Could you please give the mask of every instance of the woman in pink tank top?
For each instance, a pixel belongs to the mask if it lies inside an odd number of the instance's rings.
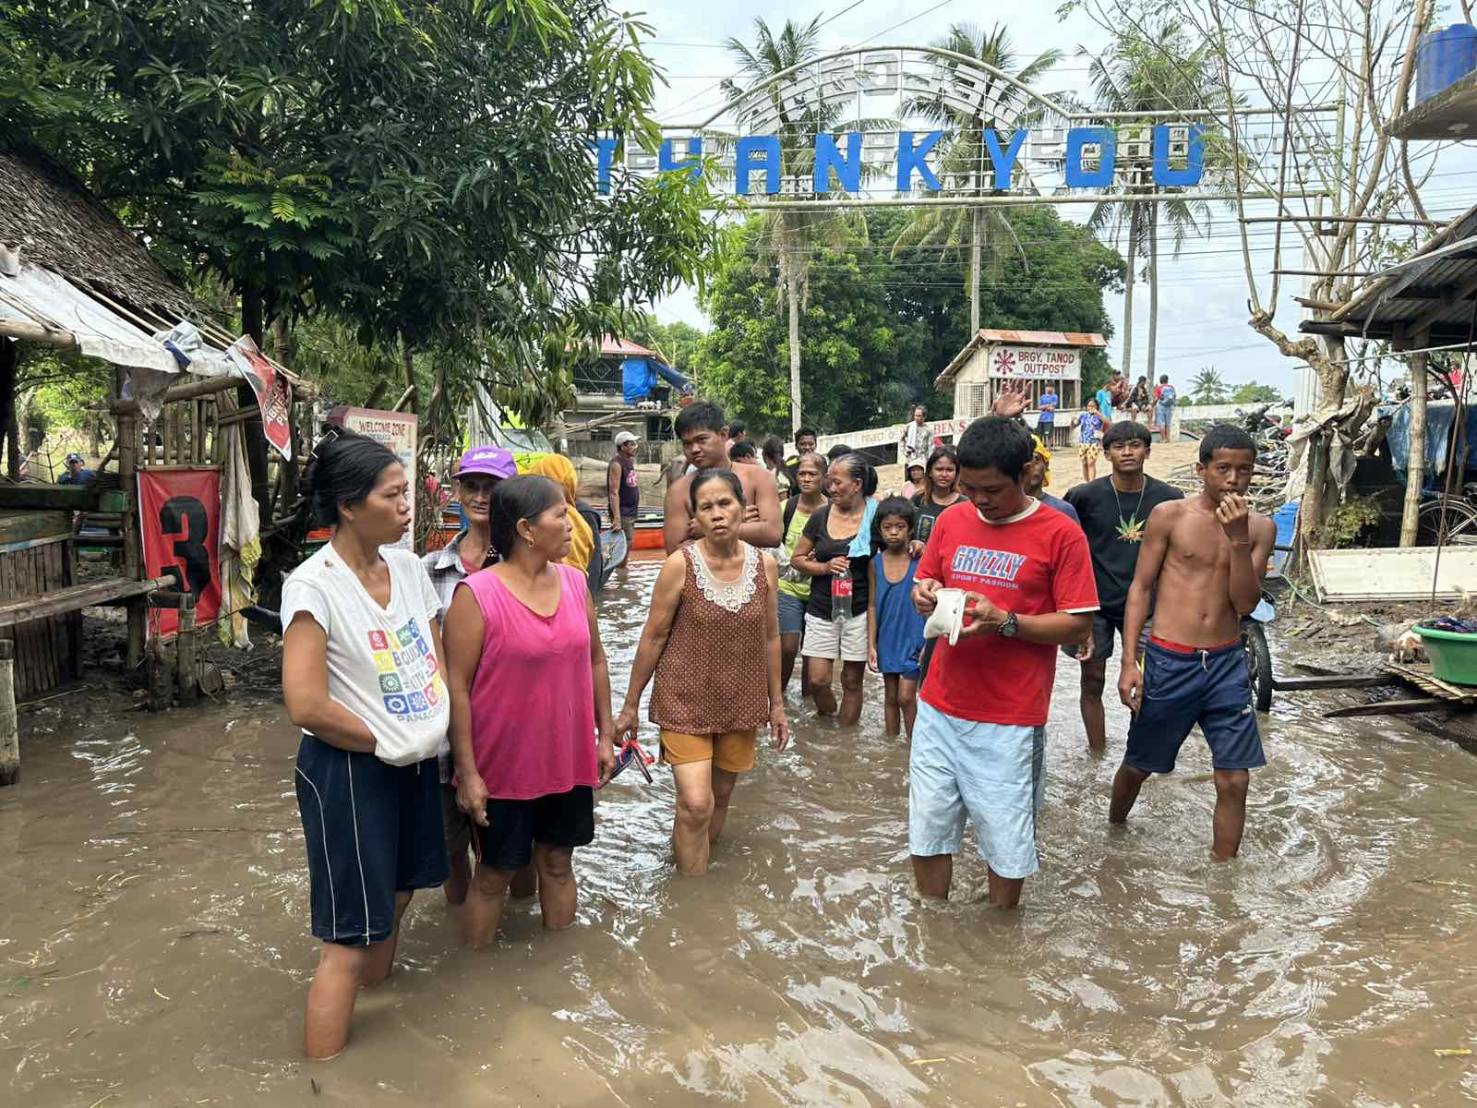
[[[689,488],[689,510],[701,536],[668,556],[654,589],[649,617],[640,640],[624,705],[615,727],[622,736],[636,731],[641,694],[655,676],[650,708],[652,721],[660,727],[663,759],[672,766],[677,788],[673,840],[678,872],[689,875],[706,873],[711,846],[722,830],[737,777],[754,766],[758,727],[769,725],[776,750],[785,748],[789,738],[780,678],[781,660],[777,602],[777,567],[773,558],[737,538],[744,513],[743,487],[733,471],[709,469],[694,475]]]
[[[457,784],[457,803],[475,822],[478,865],[464,908],[463,933],[468,945],[481,946],[493,940],[514,874],[532,860],[537,869],[544,927],[558,930],[572,924],[578,898],[571,853],[594,839],[593,789],[607,781],[614,766],[609,674],[584,573],[560,563],[569,551],[571,528],[563,491],[544,476],[524,476],[506,479],[495,489],[490,509],[491,540],[502,561],[458,584],[446,619],[444,637],[451,704],[450,734]]]

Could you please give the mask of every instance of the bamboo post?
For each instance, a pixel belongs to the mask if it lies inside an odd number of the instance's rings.
[[[197,698],[195,599],[192,594],[181,597],[178,613],[178,629],[176,639],[176,656],[180,699],[182,703],[191,703]]]
[[[1413,355],[1411,363],[1411,378],[1409,450],[1400,539],[1400,547],[1414,546],[1418,538],[1418,518],[1425,472],[1427,413],[1427,354],[1422,352]]]
[[[0,786],[14,785],[19,780],[20,762],[18,723],[14,691],[14,640],[0,640]]]
[[[137,503],[137,461],[138,443],[136,418],[130,414],[120,414],[118,419],[119,479],[125,500],[121,523],[124,575],[130,579],[139,580],[142,576],[142,556]],[[143,663],[147,628],[146,603],[140,598],[128,603],[127,667],[131,670]]]

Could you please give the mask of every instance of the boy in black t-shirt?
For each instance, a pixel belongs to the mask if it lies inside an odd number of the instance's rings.
[[[1112,469],[1109,475],[1068,490],[1065,499],[1076,511],[1089,543],[1101,610],[1094,617],[1092,638],[1076,655],[1081,662],[1081,712],[1090,750],[1101,753],[1106,747],[1106,725],[1102,700],[1108,659],[1112,656],[1115,632],[1121,639],[1128,591],[1133,579],[1149,512],[1160,503],[1184,498],[1180,491],[1145,474],[1144,467],[1151,450],[1152,432],[1141,424],[1125,421],[1114,423],[1103,437],[1103,449]],[[1124,644],[1124,649],[1138,649],[1138,644]]]

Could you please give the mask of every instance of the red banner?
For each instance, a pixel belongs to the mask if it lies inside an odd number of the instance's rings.
[[[288,381],[275,370],[249,335],[238,338],[227,350],[227,355],[240,373],[250,384],[257,398],[266,439],[286,459],[291,460],[290,401]]]
[[[175,577],[179,591],[194,594],[197,624],[212,622],[219,615],[221,596],[219,557],[220,517],[220,472],[213,469],[140,470],[138,474],[142,545],[146,577]],[[155,611],[157,633],[164,637],[178,630],[178,613],[168,608]]]

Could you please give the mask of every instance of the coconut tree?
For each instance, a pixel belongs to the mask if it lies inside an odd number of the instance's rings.
[[[1104,54],[1091,60],[1090,73],[1096,106],[1106,112],[1157,112],[1172,118],[1174,111],[1201,108],[1212,98],[1214,58],[1210,46],[1191,47],[1184,30],[1175,22],[1164,22],[1144,35],[1121,34]],[[1134,289],[1141,260],[1150,295],[1146,372],[1152,381],[1156,374],[1160,243],[1163,232],[1170,234],[1173,255],[1177,257],[1190,234],[1208,235],[1212,216],[1207,202],[1162,198],[1095,205],[1087,223],[1094,232],[1121,248],[1126,260],[1122,370],[1132,375]],[[1155,191],[1147,155],[1129,160],[1121,135],[1117,157],[1126,177],[1122,191],[1148,193]],[[1147,151],[1148,130],[1132,137]]]
[[[756,19],[752,44],[731,36],[725,44],[739,64],[739,80],[725,80],[721,86],[731,105],[745,104],[752,112],[756,93],[766,98],[768,113],[773,115],[781,152],[781,178],[785,192],[794,195],[811,191],[815,160],[815,136],[820,133],[874,130],[893,125],[892,120],[870,119],[841,120],[849,99],[827,97],[801,74],[792,80],[772,80],[819,56],[820,16],[801,26],[788,19],[777,35],[762,18]],[[866,220],[857,212],[843,213],[761,208],[759,233],[756,239],[756,270],[775,273],[778,301],[787,308],[792,431],[802,424],[800,316],[807,300],[812,259],[819,251],[842,247],[866,236]],[[732,136],[719,136],[720,142],[732,141]]]
[[[1018,86],[995,74],[1009,74],[1021,85],[1032,85],[1062,57],[1058,50],[1049,50],[1019,68],[1006,28],[998,25],[988,32],[968,23],[953,24],[947,36],[933,42],[935,47],[968,57],[988,68],[984,73],[953,58],[942,61],[946,78],[941,88],[904,102],[904,110],[947,132],[949,138],[940,162],[940,182],[946,190],[963,195],[984,196],[996,191],[985,187],[986,173],[991,164],[983,138],[985,128],[1006,132],[1041,122],[1042,108],[1022,95]],[[983,276],[997,282],[1012,254],[1025,255],[1002,206],[983,204],[966,208],[920,208],[895,240],[893,255],[911,247],[935,247],[942,256],[965,260],[965,282],[970,294],[971,334],[981,327]]]

